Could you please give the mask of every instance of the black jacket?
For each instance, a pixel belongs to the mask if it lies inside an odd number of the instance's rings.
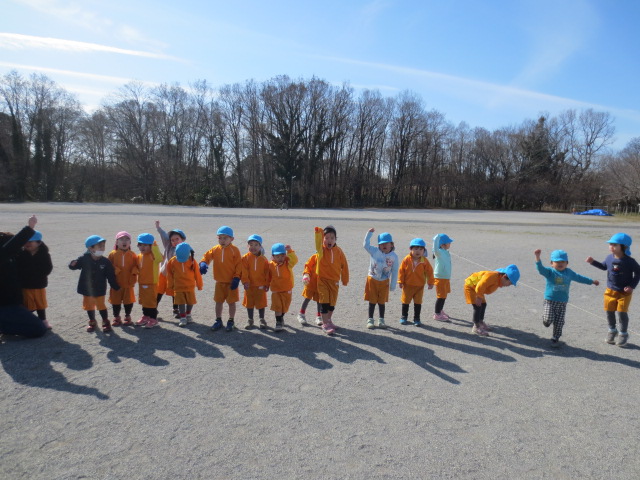
[[[39,289],[46,288],[48,284],[48,276],[52,271],[53,267],[48,247],[42,242],[34,256],[29,252],[24,250],[17,255],[17,267],[22,289]]]
[[[21,249],[33,235],[36,232],[27,225],[17,234],[7,240],[5,236],[4,241],[0,243],[0,306],[17,305],[21,305],[23,302],[20,280],[18,273],[16,259]]]
[[[76,260],[77,264],[73,267],[69,263],[69,268],[73,270],[81,270],[80,276],[77,288],[77,293],[85,296],[98,297],[106,295],[107,281],[114,290],[119,290],[120,288],[116,280],[114,268],[108,258],[101,257],[94,261],[89,251]]]

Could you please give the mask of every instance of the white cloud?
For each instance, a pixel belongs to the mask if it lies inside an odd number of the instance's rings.
[[[100,52],[167,60],[181,61],[180,59],[166,55],[143,51],[118,48],[106,45],[55,38],[26,35],[10,33],[0,33],[0,48],[17,50],[30,49],[43,49],[69,51],[81,53]]]

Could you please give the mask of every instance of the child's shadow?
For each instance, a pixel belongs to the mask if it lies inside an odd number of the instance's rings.
[[[79,345],[68,342],[55,333],[48,333],[42,339],[36,340],[12,339],[4,345],[0,360],[6,373],[11,376],[15,382],[26,386],[44,388],[84,395],[92,395],[101,400],[109,399],[109,396],[92,387],[74,384],[68,381],[65,375],[55,370],[52,364],[56,362],[64,363],[68,369],[79,371],[90,369],[93,365],[93,357]]]
[[[115,363],[121,362],[123,358],[130,358],[151,366],[164,366],[169,365],[169,361],[156,355],[158,351],[170,351],[184,358],[194,358],[198,355],[211,358],[220,358],[224,356],[221,351],[209,343],[201,341],[190,336],[187,332],[177,331],[167,328],[159,328],[147,329],[139,327],[125,327],[121,329],[114,329],[113,333],[103,336],[100,340],[100,344],[108,348],[107,358]]]
[[[204,340],[231,347],[239,354],[244,356],[265,358],[271,355],[279,355],[298,359],[311,367],[322,370],[333,368],[333,363],[320,357],[324,355],[330,357],[341,363],[350,364],[358,360],[373,361],[380,363],[385,363],[383,359],[371,352],[354,345],[339,340],[339,334],[332,338],[320,332],[319,328],[314,327],[298,328],[287,326],[283,332],[275,332],[271,329],[239,330],[229,333],[223,331],[211,332],[209,328],[201,329],[199,337]],[[345,330],[341,328],[338,332]]]

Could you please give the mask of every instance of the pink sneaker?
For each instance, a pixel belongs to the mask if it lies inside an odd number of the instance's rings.
[[[122,320],[120,316],[115,316],[111,323],[113,327],[121,326],[122,324]]]
[[[148,322],[143,326],[148,329],[153,328],[159,326],[159,323],[157,319],[152,318],[148,318]]]
[[[43,323],[46,329],[51,330],[52,328],[51,324],[50,324],[47,319],[43,320]]]
[[[329,319],[327,323],[334,331],[338,329],[338,326],[333,323],[332,319]]]
[[[441,310],[440,315],[444,316],[448,321],[450,318],[450,316],[443,310]]]
[[[450,322],[449,317],[441,313],[439,314],[435,314],[433,315],[433,319],[438,321],[445,322]]]
[[[489,333],[480,326],[477,327],[474,325],[471,330],[473,334],[481,336],[489,336]]]
[[[136,323],[137,326],[145,326],[148,322],[150,319],[150,317],[143,315]]]
[[[482,329],[488,332],[493,330],[493,328],[491,326],[484,322],[480,322],[480,325]]]
[[[326,323],[322,325],[322,327],[323,331],[329,335],[333,335],[335,332],[335,328],[333,328],[331,323]]]

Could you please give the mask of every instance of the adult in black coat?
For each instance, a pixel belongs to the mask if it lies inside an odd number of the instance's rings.
[[[34,228],[38,220],[34,215],[28,219],[28,225],[15,235],[7,232],[0,232],[0,333],[12,335],[18,335],[33,338],[44,335],[47,330],[42,320],[27,310],[22,301],[22,288],[16,262],[17,257],[22,248],[35,233]]]

